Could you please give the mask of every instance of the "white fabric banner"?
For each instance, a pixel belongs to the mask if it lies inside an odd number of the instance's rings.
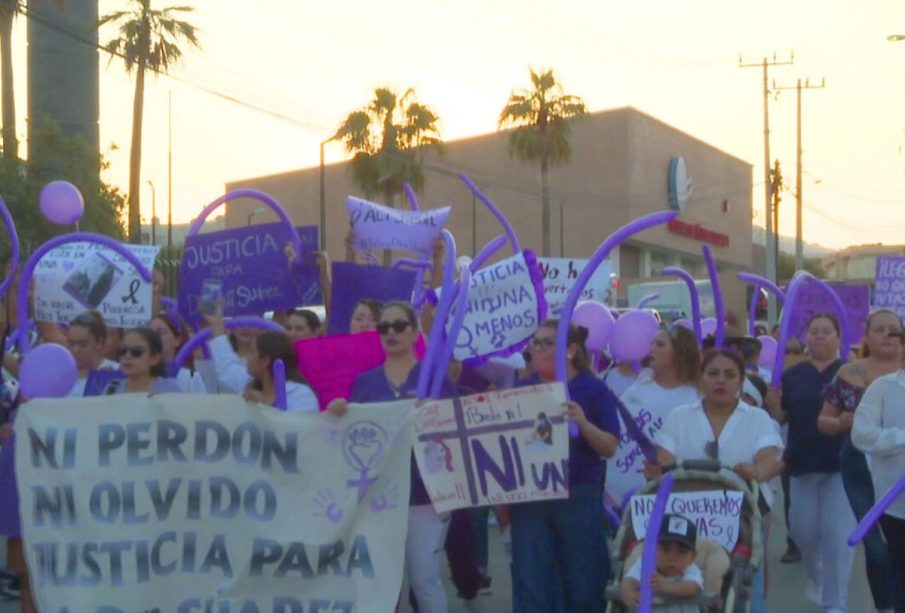
[[[694,522],[697,528],[697,536],[715,541],[731,552],[734,548],[739,536],[740,522],[744,493],[736,491],[717,490],[709,491],[674,493],[669,496],[665,512],[680,515]],[[632,524],[636,536],[639,540],[644,538],[656,496],[652,495],[633,496],[630,503],[632,511]]]
[[[435,510],[441,512],[462,508],[568,498],[569,432],[563,417],[565,397],[564,385],[558,382],[484,393],[450,400],[431,400],[416,409],[414,424],[414,450],[420,471]]]
[[[131,264],[120,255],[97,243],[79,242],[63,245],[52,250],[41,259],[35,270],[35,320],[59,323],[68,323],[79,314],[87,310],[98,310],[109,326],[126,328],[144,326],[151,318],[152,284],[143,280]],[[136,256],[148,269],[152,269],[160,247],[146,245],[123,245]]]
[[[15,425],[17,440],[16,461],[26,555],[40,610],[103,613],[227,611],[234,612],[393,611],[401,588],[409,494],[411,401],[351,407],[342,421],[325,415],[282,412],[231,396],[167,395],[148,396],[137,394],[69,400],[35,400],[22,407]]]

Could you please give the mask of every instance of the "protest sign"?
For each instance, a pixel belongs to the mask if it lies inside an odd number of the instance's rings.
[[[119,369],[113,370],[95,370],[93,369],[89,371],[82,396],[88,397],[104,395],[114,381],[124,381],[126,378],[125,374]]]
[[[790,334],[798,337],[803,343],[807,332],[806,327],[808,322],[813,315],[819,313],[829,313],[838,317],[837,306],[825,289],[816,283],[810,282],[802,285],[798,293],[795,307],[790,325]],[[848,345],[858,345],[863,336],[870,308],[869,288],[865,286],[841,283],[828,283],[841,299],[846,309],[846,317],[848,325]]]
[[[348,398],[356,376],[362,372],[372,369],[383,363],[386,358],[377,332],[365,332],[357,334],[344,334],[305,339],[296,341],[295,346],[300,371],[317,395],[321,410],[325,410],[330,401],[337,398]]]
[[[547,310],[541,276],[534,253],[527,250],[475,272],[471,278],[465,319],[456,340],[454,356],[457,360],[475,362],[494,356],[506,356],[522,349],[546,316]],[[455,313],[453,308],[446,323],[446,328],[448,332]]]
[[[349,324],[356,304],[361,298],[385,302],[399,300],[411,303],[417,273],[408,269],[395,269],[378,266],[372,266],[341,262],[332,262],[332,283],[331,304],[328,323],[328,334],[347,334],[350,330]]]
[[[569,434],[562,416],[565,393],[562,383],[557,382],[478,394],[450,400],[431,400],[415,409],[414,428],[414,450],[419,469],[435,510],[441,512],[462,508],[568,498]]]
[[[618,414],[621,437],[615,455],[607,461],[606,491],[618,505],[626,495],[646,482],[644,474],[645,456],[640,444],[632,436],[624,421],[623,416]],[[662,428],[664,418],[668,411],[661,412],[653,409],[640,407],[641,400],[623,396],[622,399],[628,414],[632,416],[640,431],[653,441],[657,432]],[[630,395],[634,392],[630,389],[625,393]]]
[[[873,302],[873,306],[877,308],[887,308],[896,311],[901,317],[905,317],[905,256],[887,256],[877,258]]]
[[[85,310],[97,310],[109,326],[128,328],[146,325],[151,317],[152,288],[150,282],[144,281],[130,263],[117,253],[99,244],[87,242],[74,242],[54,248],[39,261],[34,273],[35,320],[66,324]],[[130,251],[149,269],[153,268],[159,247],[144,245],[123,245]]]
[[[347,207],[354,235],[353,250],[358,251],[369,251],[381,249],[391,249],[414,252],[425,258],[431,257],[434,250],[434,244],[446,224],[450,211],[449,206],[431,210],[417,211],[392,208],[350,196],[347,200]]]
[[[329,420],[318,414],[286,413],[229,396],[131,394],[88,399],[34,400],[17,418],[16,472],[19,484],[23,535],[30,575],[40,610],[117,613],[213,611],[224,612],[393,611],[401,585],[408,512],[410,461],[410,401],[351,407],[344,420]]]
[[[553,317],[559,317],[567,297],[584,268],[588,264],[588,259],[538,257],[537,262],[543,281],[544,292],[547,304],[548,316]],[[610,283],[611,262],[605,259],[595,271],[582,293],[581,300],[591,300],[610,305],[613,301]]]
[[[316,225],[297,228],[302,244],[301,263],[290,264],[291,251],[286,252],[292,241],[291,232],[283,223],[272,223],[188,236],[180,266],[179,309],[187,319],[198,321],[204,282],[220,284],[224,313],[229,316],[260,315],[269,310],[286,310],[297,306],[322,303],[315,254],[318,248],[318,231]]]
[[[741,491],[711,490],[707,491],[671,493],[666,506],[666,513],[678,514],[696,523],[698,538],[706,538],[717,542],[728,551],[733,551],[739,536],[740,524],[744,495]],[[652,495],[636,495],[631,500],[630,504],[632,512],[632,526],[638,539],[644,539],[649,519],[656,497]]]

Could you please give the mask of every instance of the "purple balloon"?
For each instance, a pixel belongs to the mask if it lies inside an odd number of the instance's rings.
[[[661,479],[652,511],[648,523],[643,544],[641,566],[641,600],[638,613],[650,613],[652,609],[653,594],[651,584],[651,579],[656,566],[656,553],[658,537],[664,516],[668,499],[674,485],[674,475],[670,472]]]
[[[766,368],[772,368],[775,362],[778,345],[777,341],[772,336],[766,335],[756,337],[760,341],[762,346],[759,361],[759,366]]]
[[[404,192],[409,202],[412,211],[420,211],[420,206],[417,197],[412,187],[409,182],[403,182],[403,188]]]
[[[22,394],[27,398],[60,398],[68,395],[76,383],[78,376],[78,369],[71,353],[67,348],[55,343],[44,343],[27,352],[24,357],[19,374]]]
[[[432,262],[425,260],[418,260],[406,258],[397,259],[392,265],[392,268],[396,269],[405,268],[411,268],[424,270],[432,268]]]
[[[604,304],[593,301],[584,301],[578,303],[572,314],[572,324],[588,328],[588,337],[585,343],[587,349],[593,352],[599,352],[605,349],[614,325],[615,321],[610,311]]]
[[[55,237],[42,244],[31,256],[24,267],[20,281],[17,299],[18,313],[23,314],[28,312],[28,288],[31,278],[38,263],[47,253],[59,246],[70,243],[85,242],[94,243],[106,247],[120,255],[135,268],[143,280],[150,283],[152,279],[152,274],[134,254],[112,238],[102,235],[84,232],[76,232]],[[27,329],[27,317],[20,317],[18,326],[19,332],[18,346],[21,355],[26,355],[30,346],[30,341]]]
[[[690,331],[694,332],[694,324],[690,320],[682,318],[684,319],[679,319],[673,322],[673,325],[677,325],[685,328]]]
[[[690,294],[690,298],[692,311],[692,329],[699,345],[703,338],[701,328],[700,302],[696,284],[694,278],[686,271],[677,267],[666,267],[661,270],[661,274],[667,276],[677,276],[685,282]]]
[[[701,329],[702,339],[715,335],[718,327],[718,322],[716,318],[710,317],[706,317],[701,322]]]
[[[723,347],[725,335],[725,312],[723,298],[720,286],[716,264],[709,246],[703,245],[702,250],[707,267],[714,299],[716,320],[715,337],[715,347],[719,349]]]
[[[448,230],[442,229],[441,234],[445,244],[446,256],[441,297],[435,314],[434,323],[430,333],[425,354],[422,359],[416,394],[416,398],[420,400],[428,397],[433,369],[436,365],[436,355],[443,341],[445,334],[444,326],[450,312],[452,303],[455,298],[455,274],[456,244],[453,236]]]
[[[205,345],[212,335],[211,329],[207,328],[199,331],[182,346],[173,361],[169,368],[170,376],[175,378],[191,354],[198,346]],[[239,327],[251,327],[280,332],[286,332],[282,326],[274,322],[258,317],[237,317],[226,322],[225,327],[229,330]]]
[[[77,223],[83,217],[85,205],[83,197],[79,190],[72,184],[66,181],[53,181],[44,186],[39,195],[39,207],[42,213],[49,221],[61,225],[69,225]]]
[[[286,374],[285,365],[282,359],[277,359],[273,364],[273,380],[275,391],[275,399],[274,406],[282,411],[287,411],[287,405]]]
[[[735,276],[741,281],[755,286],[755,292],[753,296],[749,310],[748,322],[749,334],[754,334],[756,318],[757,298],[757,292],[762,288],[773,293],[776,297],[779,304],[782,305],[785,299],[785,295],[774,283],[763,277],[749,273],[740,273]]]
[[[506,239],[503,235],[499,235],[486,244],[475,256],[470,265],[470,269],[473,274],[475,272],[506,243]]]
[[[868,512],[848,539],[848,544],[853,547],[857,545],[867,534],[894,501],[905,492],[905,474],[882,497]]]
[[[591,277],[603,261],[615,247],[633,235],[660,224],[667,223],[679,214],[675,211],[666,211],[645,216],[628,223],[620,228],[604,240],[592,255],[576,281],[564,304],[557,332],[556,358],[557,362],[556,378],[567,384],[566,369],[566,353],[568,333],[571,316],[583,292]],[[569,428],[570,436],[574,438],[579,434],[577,426],[572,421]],[[566,395],[569,389],[566,384]]]
[[[521,252],[521,248],[515,233],[511,225],[503,214],[493,203],[493,202],[482,193],[469,178],[465,173],[460,173],[460,178],[474,195],[478,199],[483,203],[498,220],[501,224],[512,246],[513,252],[517,254]]]
[[[643,296],[636,307],[638,310],[645,308],[646,305],[651,302],[658,299],[661,295],[658,293],[651,293]]]
[[[616,321],[609,339],[610,351],[613,358],[618,361],[631,361],[640,360],[649,354],[650,347],[659,328],[659,324],[652,313],[634,310],[624,314]]]
[[[435,358],[434,371],[430,392],[431,398],[439,398],[443,382],[445,378],[448,364],[453,355],[456,343],[467,312],[467,304],[471,279],[471,269],[467,266],[462,266],[460,270],[460,279],[454,291],[457,295],[455,302],[456,310],[439,357]],[[435,321],[434,326],[440,323]]]
[[[0,284],[0,296],[6,295],[5,294],[14,279],[19,267],[20,259],[19,248],[20,250],[19,240],[14,222],[11,215],[2,198],[0,198],[0,214],[7,228],[7,233],[10,240],[10,266],[9,273]]]

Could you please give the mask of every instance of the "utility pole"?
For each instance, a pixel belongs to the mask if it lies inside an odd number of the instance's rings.
[[[783,177],[779,160],[775,160],[771,175],[772,206],[773,220],[773,234],[775,238],[774,245],[774,256],[778,269],[780,248],[779,219],[779,208],[782,198],[782,191],[784,187]]]
[[[771,211],[772,203],[770,168],[769,129],[769,87],[768,70],[770,66],[790,65],[794,63],[794,53],[790,54],[789,60],[778,61],[775,52],[772,59],[764,57],[760,63],[743,63],[741,55],[739,59],[739,67],[744,68],[761,67],[763,74],[764,160],[765,202],[765,227],[766,275],[769,280],[775,283],[776,279],[776,260],[774,248],[773,223]],[[776,322],[777,308],[776,298],[771,293],[768,299],[768,320],[771,325]]]
[[[167,160],[168,168],[168,175],[167,196],[168,200],[167,207],[167,257],[172,257],[173,252],[172,235],[172,89],[168,93],[168,156]]]
[[[795,255],[795,266],[796,270],[804,269],[803,248],[802,211],[803,198],[802,191],[802,102],[802,90],[825,88],[825,79],[821,78],[820,85],[811,85],[807,78],[803,86],[800,78],[795,86],[777,86],[774,80],[773,89],[777,91],[795,89],[797,94],[797,157],[796,180],[796,232]]]

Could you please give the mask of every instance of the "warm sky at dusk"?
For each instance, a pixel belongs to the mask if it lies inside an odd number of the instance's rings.
[[[174,2],[154,0],[154,5],[191,4],[198,10],[188,18],[199,27],[203,49],[190,52],[173,76],[149,80],[146,100],[142,211],[150,217],[150,178],[157,186],[159,215],[166,203],[167,93],[172,90],[174,105],[174,218],[186,222],[222,191],[224,182],[317,164],[319,142],[330,136],[346,113],[366,103],[375,86],[410,87],[441,116],[443,137],[450,140],[494,130],[499,111],[513,87],[528,86],[528,67],[554,67],[567,92],[582,96],[592,111],[631,105],[753,164],[755,222],[763,223],[763,175],[761,71],[738,68],[739,53],[750,63],[776,51],[782,59],[795,51],[795,64],[770,70],[778,85],[795,85],[795,78],[827,79],[827,88],[804,93],[805,240],[835,247],[868,242],[905,243],[905,82],[905,42],[887,42],[886,35],[905,32],[905,4],[899,0],[727,2],[723,1],[649,2],[502,0],[384,0],[377,2],[282,0],[193,0]],[[133,84],[118,61],[108,66],[105,55],[101,61],[101,140],[104,150],[114,143],[108,180],[126,187]],[[794,189],[795,141],[795,92],[785,91],[770,103],[773,155],[782,161],[788,184]],[[24,137],[25,53],[24,18],[17,25],[20,131]],[[290,118],[286,120],[207,94],[188,83],[195,83]],[[783,235],[794,233],[794,194],[785,192],[781,221]],[[125,7],[125,0],[100,0],[101,15]],[[341,146],[327,145],[328,162],[344,158]],[[113,31],[101,30],[102,43]]]

